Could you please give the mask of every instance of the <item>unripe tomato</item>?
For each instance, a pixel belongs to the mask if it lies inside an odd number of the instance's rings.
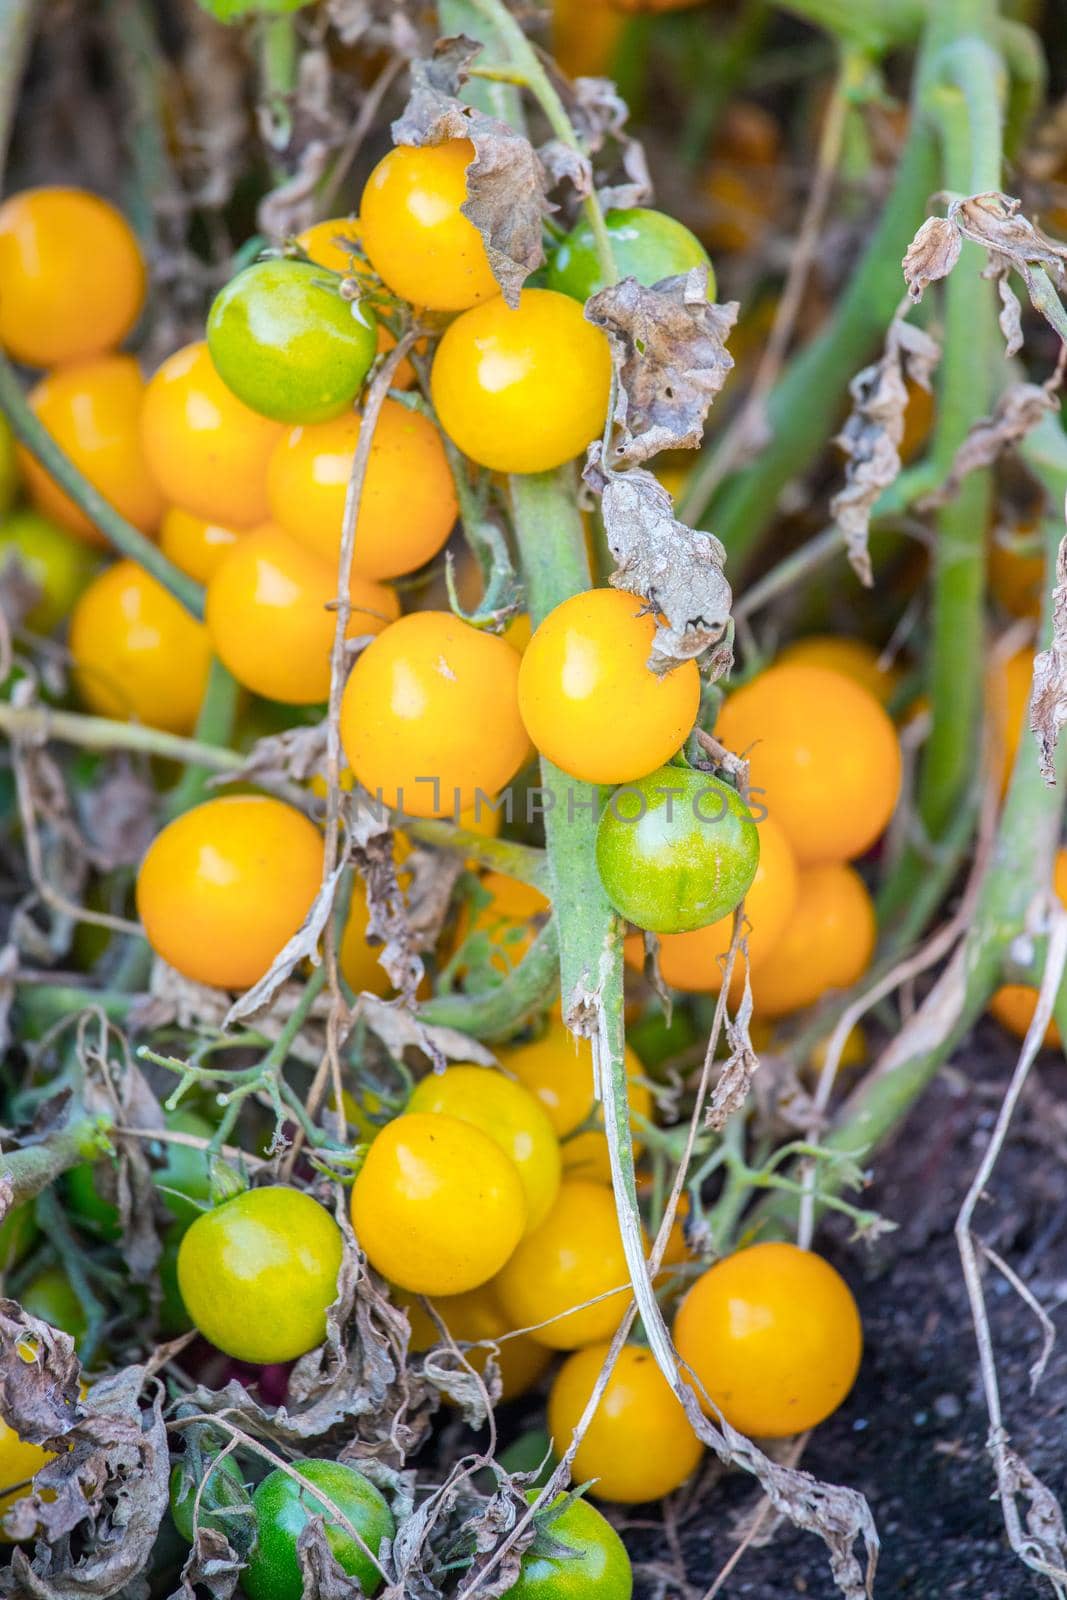
[[[495,1140],[471,1123],[441,1114],[409,1113],[390,1121],[375,1137],[352,1190],[352,1218],[357,1237],[372,1266],[399,1286],[416,1294],[453,1295],[478,1287],[496,1274],[512,1253],[526,1226],[526,1201],[519,1171]]]
[[[363,229],[359,218],[339,218],[318,222],[299,234],[296,241],[313,262],[336,272],[363,280],[373,279],[373,272],[355,249],[362,241]],[[404,357],[393,376],[392,387],[401,390],[409,389],[416,380],[416,372],[409,359]],[[378,320],[376,328],[377,353],[382,356],[395,348],[396,338],[384,324]]]
[[[523,656],[519,677],[519,706],[527,732],[539,751],[567,774],[586,783],[626,784],[661,766],[679,749],[693,726],[700,699],[699,671],[692,660],[661,677],[647,667],[656,625],[640,599],[617,589],[603,588],[580,593],[559,604],[538,626]]]
[[[40,591],[40,597],[25,615],[25,625],[37,633],[51,633],[69,613],[97,569],[98,561],[84,543],[36,512],[24,510],[8,515],[0,525],[0,570],[12,559],[24,570],[31,583]]]
[[[499,294],[499,284],[494,276],[480,233],[461,210],[467,199],[466,171],[475,158],[474,145],[462,139],[419,148],[398,145],[378,163],[366,183],[360,205],[363,244],[371,263],[384,284],[403,300],[435,310],[450,311],[463,310]]]
[[[496,1281],[497,1296],[513,1327],[527,1329],[535,1341],[550,1348],[570,1350],[612,1337],[630,1300],[629,1278],[612,1191],[601,1184],[567,1178],[561,1185],[555,1205],[539,1229],[522,1240]]]
[[[256,414],[233,394],[215,370],[205,342],[196,342],[181,349],[164,361],[147,385],[142,416],[142,441],[148,463],[166,500],[202,517],[236,529],[245,529],[264,522],[268,518],[267,468],[270,455],[282,433],[282,425]]]
[[[336,616],[330,608],[337,595],[337,570],[281,530],[268,524],[243,536],[222,562],[208,585],[205,620],[215,652],[239,683],[265,697],[288,704],[315,704],[328,698]],[[349,638],[378,633],[399,616],[399,602],[393,590],[353,573],[348,590],[354,607],[347,632]]]
[[[877,930],[873,904],[861,877],[848,865],[832,863],[800,871],[796,910],[770,954],[751,975],[754,1009],[763,1017],[776,1017],[812,1004],[831,989],[844,989],[859,979],[866,970],[873,954]]]
[[[242,536],[243,530],[236,530],[177,507],[172,507],[164,513],[160,533],[160,546],[163,552],[176,566],[203,585],[208,583],[222,562]]]
[[[64,1267],[57,1263],[41,1270],[25,1283],[19,1293],[19,1299],[24,1311],[69,1335],[78,1346],[89,1328],[85,1309]]]
[[[892,665],[883,667],[880,652],[865,639],[829,634],[803,637],[787,645],[781,651],[777,660],[782,663],[800,663],[835,671],[863,687],[883,706],[888,705],[902,677],[900,669]]]
[[[132,560],[121,560],[99,573],[82,593],[71,614],[69,641],[76,687],[86,705],[101,716],[137,721],[175,733],[191,732],[201,706],[212,655],[207,630],[149,574]]]
[[[605,1517],[583,1499],[569,1500],[562,1493],[538,1522],[545,1535],[543,1545],[536,1539],[523,1554],[516,1583],[505,1592],[504,1600],[632,1600],[633,1580],[631,1563],[621,1538]],[[526,1491],[527,1502],[533,1505],[539,1492],[536,1488]]]
[[[862,855],[883,832],[895,808],[901,781],[900,747],[891,721],[874,696],[850,680],[823,667],[786,663],[768,670],[726,699],[714,732],[731,751],[749,754],[751,788],[786,834],[801,866],[843,861]]]
[[[861,1320],[853,1297],[843,1278],[823,1259],[790,1243],[764,1242],[739,1251],[715,1264],[696,1281],[679,1308],[673,1332],[679,1356],[689,1365],[714,1404],[733,1427],[750,1436],[772,1438],[795,1435],[826,1419],[845,1400],[858,1372],[862,1347]]]
[[[399,576],[420,567],[435,556],[446,542],[458,515],[455,488],[440,435],[429,419],[388,398],[379,415],[364,479],[353,551],[353,570],[374,578]],[[279,525],[336,569],[341,547],[345,502],[362,421],[351,412],[324,423],[290,429],[279,441],[269,461],[268,490],[272,515]]]
[[[601,815],[596,838],[597,865],[607,896],[619,913],[640,928],[666,934],[707,926],[731,913],[749,889],[758,866],[760,839],[755,822],[737,791],[707,773],[674,766],[660,766],[656,771],[615,791]]]
[[[546,1371],[551,1359],[550,1351],[527,1336],[515,1335],[497,1299],[493,1284],[488,1283],[464,1294],[434,1298],[433,1307],[456,1342],[499,1341],[497,1362],[501,1385],[500,1401],[505,1402],[529,1390]],[[415,1353],[426,1352],[443,1341],[437,1327],[418,1299],[398,1291],[397,1298],[407,1312],[411,1328],[411,1350]],[[466,1359],[477,1372],[484,1373],[489,1355],[488,1350],[476,1348],[464,1351]]]
[[[102,357],[57,370],[43,378],[27,396],[33,412],[82,474],[124,518],[144,533],[153,534],[163,513],[163,502],[142,448],[139,428],[146,389],[137,363],[132,356],[119,355]],[[91,544],[106,548],[107,540],[25,448],[19,447],[20,465],[30,497],[41,512]]]
[[[108,202],[82,189],[44,186],[12,195],[0,208],[0,343],[17,362],[42,368],[91,358],[119,344],[136,322],[145,298],[146,270],[137,239],[123,216]]]
[[[348,679],[341,706],[340,731],[345,754],[354,775],[373,797],[380,791],[385,804],[414,816],[448,815],[473,805],[477,794],[494,795],[511,779],[527,757],[528,743],[519,714],[517,688],[520,657],[504,640],[480,631],[444,611],[409,614],[385,630],[360,656]]]
[[[442,1113],[470,1123],[489,1136],[514,1163],[524,1190],[527,1213],[525,1233],[532,1232],[550,1211],[560,1187],[561,1161],[559,1144],[545,1109],[527,1089],[498,1072],[477,1066],[460,1064],[450,1066],[442,1073],[433,1073],[419,1082],[409,1100],[408,1112]]]
[[[499,472],[526,474],[550,470],[578,456],[604,429],[611,382],[611,357],[605,334],[585,320],[582,307],[570,297],[547,289],[524,289],[514,311],[499,296],[464,313],[451,324],[437,347],[431,374],[432,398],[440,423],[457,447],[477,464]]]
[[[488,966],[502,977],[507,977],[520,963],[534,942],[550,910],[550,901],[536,888],[500,873],[487,870],[480,879],[481,888],[491,896],[490,902],[476,907],[472,916],[468,905],[464,905],[457,920],[455,944],[457,948],[473,935],[485,935],[488,945]]]
[[[170,822],[154,839],[142,861],[137,880],[137,906],[149,942],[158,953],[188,979],[220,988],[244,989],[256,981],[303,922],[320,886],[324,847],[318,830],[296,809],[272,797],[235,794],[206,801]]]
[[[360,1594],[373,1596],[381,1586],[382,1577],[374,1560],[384,1539],[392,1539],[396,1531],[394,1518],[381,1492],[358,1471],[335,1460],[310,1458],[296,1461],[292,1466],[307,1487],[302,1486],[280,1469],[273,1470],[257,1488],[253,1497],[256,1520],[256,1543],[247,1566],[241,1574],[241,1585],[251,1600],[301,1600],[304,1589],[298,1546],[299,1536],[311,1517],[322,1517],[327,1545],[342,1571],[357,1580]],[[357,1539],[333,1517],[338,1511],[355,1531]]]
[[[649,288],[662,280],[688,272],[692,267],[708,268],[707,298],[715,300],[716,280],[710,259],[702,243],[684,224],[663,212],[640,207],[607,211],[604,219],[619,280],[632,277]],[[548,287],[584,302],[607,285],[601,271],[594,234],[588,222],[582,219],[556,249],[549,262],[547,278]]]
[[[793,851],[780,827],[768,816],[759,823],[760,855],[756,873],[744,900],[750,965],[754,972],[772,953],[790,921],[797,905],[799,876]],[[719,993],[723,977],[722,959],[728,954],[733,935],[732,913],[709,926],[684,933],[664,936],[660,941],[659,964],[662,977],[670,987],[689,992]],[[640,936],[629,936],[626,941],[627,962],[638,971],[644,966],[644,945]],[[735,964],[735,992],[743,986],[743,964]]]
[[[0,1224],[0,1275],[8,1273],[23,1259],[38,1236],[33,1203],[23,1202],[11,1207]]]
[[[33,1492],[33,1478],[40,1469],[55,1458],[55,1454],[28,1440],[22,1440],[15,1431],[4,1419],[0,1417],[0,1519],[4,1516],[18,1500]],[[8,1541],[0,1524],[0,1543]]]
[[[305,1192],[277,1185],[247,1190],[197,1218],[184,1234],[178,1254],[178,1280],[182,1298],[196,1328],[216,1347],[237,1360],[265,1364],[295,1359],[321,1343],[326,1333],[326,1313],[335,1298],[342,1255],[342,1235],[332,1216]]]
[[[625,1503],[658,1500],[680,1486],[695,1469],[704,1451],[681,1404],[660,1371],[652,1352],[646,1347],[626,1343],[621,1350],[608,1383],[574,1459],[571,1473],[576,1483],[595,1479],[590,1492],[598,1498]],[[548,1400],[548,1426],[557,1455],[565,1452],[594,1389],[610,1347],[609,1341],[586,1347],[569,1356],[555,1377]]]
[[[349,302],[341,296],[336,280],[311,263],[281,258],[259,261],[240,272],[216,295],[207,320],[207,343],[216,370],[233,393],[256,413],[285,423],[312,423],[336,416],[352,403],[363,384],[377,350],[376,320],[368,304],[360,300]]]
[[[234,1519],[226,1514],[229,1508],[245,1504],[250,1498],[243,1481],[242,1471],[232,1454],[208,1462],[201,1482],[199,1507],[195,1521],[197,1526],[210,1529],[224,1535],[233,1528]],[[170,1510],[175,1526],[182,1537],[189,1543],[193,1542],[195,1530],[194,1519],[198,1486],[178,1463],[173,1467],[170,1478]]]

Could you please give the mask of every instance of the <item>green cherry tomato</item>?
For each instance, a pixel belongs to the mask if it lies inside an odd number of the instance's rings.
[[[121,1233],[118,1208],[107,1193],[111,1172],[108,1163],[102,1161],[83,1163],[69,1169],[64,1178],[65,1199],[68,1213],[76,1225],[112,1242],[117,1241]]]
[[[13,502],[17,491],[19,477],[14,436],[10,427],[5,418],[0,417],[0,514],[6,512]]]
[[[210,1162],[203,1148],[167,1142],[163,1146],[166,1153],[165,1165],[153,1172],[153,1181],[160,1190],[164,1205],[179,1222],[189,1224],[200,1215],[211,1196],[211,1179]],[[165,1117],[168,1130],[210,1139],[215,1130],[207,1120],[194,1111],[179,1108]]]
[[[601,815],[596,841],[597,863],[604,888],[616,909],[639,928],[660,933],[679,933],[706,926],[733,910],[750,886],[759,862],[759,834],[751,815],[736,791],[712,776],[687,768],[667,765],[615,791]]]
[[[608,211],[605,219],[619,278],[634,277],[643,285],[651,286],[666,278],[685,273],[695,266],[708,266],[708,300],[716,298],[716,280],[709,256],[697,237],[682,223],[664,213],[644,208]],[[600,269],[594,237],[589,224],[582,220],[557,248],[548,266],[548,287],[583,301],[606,286]]]
[[[539,1536],[523,1555],[518,1580],[506,1593],[504,1600],[630,1600],[633,1588],[632,1565],[621,1538],[604,1516],[583,1499],[571,1501],[559,1513],[540,1523]],[[538,1490],[527,1491],[527,1502],[534,1503]],[[566,1502],[566,1496],[559,1495],[553,1506]],[[556,1546],[565,1546],[570,1554],[558,1553]],[[543,1541],[547,1553],[538,1552]]]
[[[33,1205],[28,1202],[11,1208],[0,1225],[0,1274],[7,1273],[26,1256],[37,1235],[37,1229]]]
[[[219,1460],[203,1461],[203,1489],[200,1494],[198,1526],[210,1528],[226,1536],[233,1531],[235,1518],[218,1513],[252,1502],[250,1495],[244,1485],[241,1469],[231,1454]],[[186,1466],[184,1458],[173,1467],[170,1479],[170,1506],[172,1518],[180,1534],[187,1542],[192,1543],[194,1534],[194,1520],[198,1483]]]
[[[26,614],[25,623],[34,632],[49,633],[67,616],[99,567],[99,556],[92,548],[37,512],[24,510],[14,512],[0,523],[0,570],[11,560],[18,561],[41,596]],[[3,462],[0,458],[0,502],[2,498]]]
[[[258,1487],[253,1498],[256,1521],[256,1546],[240,1581],[250,1600],[301,1600],[302,1582],[296,1546],[299,1535],[312,1515],[323,1516],[327,1543],[344,1572],[356,1578],[367,1596],[377,1593],[382,1577],[366,1552],[377,1553],[384,1537],[394,1537],[395,1525],[391,1511],[378,1489],[358,1471],[330,1459],[309,1459],[294,1463],[294,1468],[310,1487],[302,1487],[278,1468],[269,1474]],[[366,1550],[330,1515],[333,1508],[341,1513],[361,1537]]]
[[[42,1270],[24,1285],[19,1295],[19,1300],[24,1309],[32,1315],[69,1334],[77,1344],[84,1336],[88,1327],[85,1311],[65,1270],[58,1263]]]
[[[216,296],[207,321],[207,343],[214,366],[229,389],[255,412],[278,421],[303,424],[329,420],[349,407],[358,393],[378,349],[375,317],[363,303],[345,301],[338,292],[336,275],[305,261],[273,259],[256,263],[234,277]]]

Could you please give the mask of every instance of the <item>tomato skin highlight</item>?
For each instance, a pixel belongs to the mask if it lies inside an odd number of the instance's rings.
[[[700,266],[708,268],[707,299],[715,301],[716,279],[710,258],[697,237],[680,221],[662,212],[645,207],[608,210],[604,219],[620,281],[631,276],[647,287]],[[607,286],[599,264],[596,242],[589,224],[583,218],[559,245],[549,260],[547,286],[583,302]]]
[[[730,914],[749,889],[758,867],[760,842],[756,825],[737,791],[706,773],[665,765],[654,772],[617,790],[603,811],[597,828],[596,850],[598,870],[608,896],[617,911],[640,928],[661,933],[679,933],[708,925]]]
[[[567,1496],[561,1494],[551,1505],[565,1507],[547,1521],[548,1537],[567,1548],[569,1556],[539,1554],[535,1545],[523,1554],[517,1582],[506,1593],[504,1600],[595,1600],[632,1600],[633,1580],[631,1563],[621,1538],[604,1516],[582,1498],[563,1506]],[[538,1497],[537,1488],[527,1491],[526,1500],[532,1505]]]
[[[257,1531],[256,1546],[240,1581],[250,1600],[300,1600],[303,1586],[297,1547],[299,1536],[311,1516],[322,1516],[329,1549],[344,1572],[358,1580],[362,1593],[373,1596],[381,1586],[382,1576],[367,1550],[376,1556],[383,1540],[395,1536],[395,1520],[382,1494],[363,1474],[336,1460],[310,1458],[293,1463],[294,1469],[310,1488],[301,1487],[282,1469],[275,1469],[260,1483],[253,1496]],[[359,1535],[363,1546],[330,1516],[331,1507],[337,1508]]]
[[[342,1234],[330,1214],[307,1194],[293,1188],[278,1185],[245,1191],[195,1219],[179,1245],[177,1272],[181,1295],[193,1323],[210,1343],[236,1359],[261,1365],[290,1360],[318,1346],[326,1334],[326,1311],[335,1298],[342,1255]]]

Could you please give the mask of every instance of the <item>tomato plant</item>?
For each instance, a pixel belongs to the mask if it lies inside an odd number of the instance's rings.
[[[318,222],[297,235],[296,241],[313,263],[372,285],[374,272],[358,251],[363,239],[363,228],[358,218],[336,218]],[[410,388],[416,380],[416,373],[409,359],[404,357],[395,373],[392,387],[403,390]],[[378,355],[386,354],[396,346],[395,335],[379,320],[376,329]]]
[[[171,1471],[169,1500],[171,1515],[177,1530],[186,1541],[192,1543],[196,1527],[208,1528],[224,1536],[233,1529],[232,1509],[247,1502],[248,1497],[240,1467],[232,1454],[217,1460],[211,1459],[200,1483],[193,1480],[180,1461]]]
[[[618,278],[632,277],[647,287],[700,266],[708,269],[707,299],[716,300],[716,278],[706,249],[686,226],[666,213],[641,207],[608,211],[604,219]],[[584,302],[606,286],[598,258],[596,241],[588,221],[581,221],[554,251],[548,269],[548,287]]]
[[[499,1303],[494,1286],[491,1282],[463,1294],[435,1297],[431,1306],[454,1340],[465,1342],[500,1341],[497,1347],[502,1401],[513,1399],[529,1390],[546,1371],[551,1361],[551,1352],[528,1336],[516,1334]],[[401,1294],[397,1297],[406,1310],[411,1328],[411,1349],[424,1353],[442,1341],[438,1326],[417,1298]],[[488,1350],[476,1346],[464,1352],[465,1358],[476,1371],[484,1375],[489,1356]]]
[[[551,1504],[538,1523],[545,1537],[540,1548],[537,1539],[523,1556],[517,1581],[506,1593],[506,1600],[595,1600],[631,1600],[634,1585],[631,1564],[620,1536],[602,1514],[584,1500],[560,1495]],[[539,1492],[535,1488],[526,1492],[528,1502],[534,1503]]]
[[[279,1468],[271,1472],[255,1490],[256,1545],[241,1581],[250,1600],[299,1600],[303,1592],[302,1570],[297,1550],[298,1540],[310,1517],[321,1517],[329,1550],[343,1572],[358,1580],[362,1594],[375,1595],[382,1581],[375,1558],[383,1540],[395,1534],[395,1521],[381,1492],[360,1472],[335,1460],[310,1458],[297,1461],[292,1468],[297,1478]],[[336,1520],[336,1512],[343,1516],[356,1536]]]

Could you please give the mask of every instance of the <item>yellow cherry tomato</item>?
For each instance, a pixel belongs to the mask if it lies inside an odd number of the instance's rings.
[[[362,280],[372,279],[373,273],[355,248],[362,242],[363,230],[359,218],[337,218],[319,222],[297,235],[297,242],[310,260],[333,271]],[[393,378],[392,387],[401,390],[409,389],[416,380],[416,371],[406,356],[400,363]],[[378,320],[377,325],[377,344],[379,356],[386,354],[396,346],[395,336]]]
[[[77,691],[89,709],[105,717],[134,720],[175,733],[190,733],[195,723],[206,685],[212,655],[206,628],[134,561],[122,560],[105,569],[84,589],[71,614],[69,642]]]
[[[407,615],[385,630],[360,656],[349,677],[342,700],[340,726],[343,747],[352,772],[373,798],[380,792],[384,804],[417,817],[450,815],[474,805],[477,795],[494,795],[512,778],[527,756],[528,744],[518,711],[517,684],[520,657],[505,641],[476,629],[446,612],[423,612]]]
[[[562,1183],[554,1206],[538,1230],[523,1239],[496,1281],[497,1296],[513,1328],[530,1330],[530,1338],[550,1348],[568,1351],[612,1337],[630,1301],[629,1279],[612,1191],[601,1184],[567,1178]]]
[[[550,909],[550,902],[538,889],[500,873],[487,870],[480,879],[481,888],[491,896],[489,903],[478,906],[471,917],[469,905],[464,905],[457,920],[455,944],[457,948],[473,935],[485,934],[488,944],[488,965],[502,977],[507,977],[519,964],[537,937]]]
[[[216,653],[238,682],[260,695],[288,704],[315,704],[329,698],[331,654],[336,626],[335,613],[329,609],[337,595],[337,570],[278,528],[268,524],[243,536],[221,563],[208,585],[205,620]],[[353,610],[347,633],[350,638],[379,633],[399,615],[399,602],[393,590],[353,573],[349,589]]]
[[[457,1295],[487,1282],[502,1268],[521,1238],[526,1224],[526,1201],[518,1170],[494,1139],[473,1124],[449,1115],[409,1113],[388,1122],[373,1141],[352,1190],[352,1220],[358,1240],[373,1268],[409,1292],[433,1295]]]
[[[437,347],[431,374],[432,399],[441,425],[459,449],[477,464],[499,472],[525,474],[550,470],[578,456],[604,429],[611,383],[611,358],[605,335],[584,318],[583,305],[569,296],[552,290],[527,289],[513,311],[499,296],[464,313],[451,324]]]
[[[501,1384],[500,1400],[505,1402],[529,1390],[545,1372],[552,1359],[549,1351],[527,1336],[513,1334],[506,1316],[498,1302],[493,1284],[488,1283],[463,1294],[436,1297],[431,1304],[455,1341],[460,1342],[499,1341],[497,1362]],[[411,1351],[422,1353],[443,1342],[436,1324],[419,1300],[400,1291],[396,1297],[407,1312],[411,1328]],[[477,1372],[484,1373],[489,1356],[488,1349],[473,1348],[465,1352],[466,1359]]]
[[[472,1065],[451,1065],[442,1073],[432,1073],[418,1083],[408,1103],[409,1112],[446,1114],[473,1125],[493,1139],[513,1162],[523,1186],[527,1208],[526,1234],[538,1227],[551,1208],[559,1188],[561,1171],[560,1147],[548,1115],[537,1099],[525,1087],[490,1069]]]
[[[467,170],[476,157],[472,143],[461,139],[419,148],[398,145],[378,163],[366,183],[360,205],[362,239],[368,257],[379,277],[400,299],[438,311],[462,310],[499,294],[499,285],[493,274],[481,235],[461,210],[467,199]]]
[[[33,1492],[33,1478],[40,1469],[55,1458],[54,1454],[27,1440],[21,1440],[15,1430],[0,1417],[0,1517],[4,1516],[18,1500]],[[0,1527],[0,1542],[8,1542],[7,1537]]]
[[[165,512],[160,529],[160,548],[171,561],[200,584],[206,585],[243,534],[243,530],[233,529],[177,507],[172,507]]]
[[[1040,617],[1045,581],[1045,560],[1040,545],[1040,529],[1023,527],[995,531],[988,545],[988,572],[990,588],[1000,605],[1014,618],[1036,618]]]
[[[28,396],[29,404],[41,422],[78,469],[121,515],[145,534],[155,533],[164,505],[140,444],[140,421],[146,389],[136,360],[125,355],[101,357],[57,370],[41,380]],[[105,548],[106,539],[26,449],[19,446],[20,465],[29,495],[40,511],[89,542]]]
[[[771,668],[727,698],[717,721],[715,734],[732,752],[749,755],[751,790],[786,834],[801,866],[849,860],[864,853],[883,832],[895,808],[901,781],[901,753],[893,724],[872,694],[840,674],[821,667],[787,662]]]
[[[881,653],[865,639],[839,635],[812,635],[794,641],[782,649],[778,658],[780,662],[798,663],[825,668],[839,673],[863,687],[884,707],[888,704],[902,676],[899,668],[881,665]]]
[[[650,1349],[628,1343],[622,1349],[592,1419],[573,1460],[572,1473],[575,1482],[593,1481],[590,1493],[597,1498],[626,1504],[658,1500],[684,1483],[698,1465],[704,1450],[678,1399],[660,1371]],[[566,1450],[595,1387],[611,1343],[604,1341],[577,1351],[566,1359],[552,1384],[548,1404],[548,1427],[555,1451],[560,1455]]]
[[[1025,647],[1006,659],[997,659],[987,672],[985,690],[987,715],[990,726],[990,758],[993,771],[997,773],[1001,795],[1006,793],[1023,733],[1027,727],[1033,674],[1033,650]]]
[[[363,488],[353,550],[353,570],[376,579],[403,575],[423,565],[442,549],[455,523],[457,511],[455,488],[440,436],[429,419],[388,398],[384,403],[376,426]],[[345,500],[362,423],[359,416],[349,413],[329,421],[288,429],[274,449],[268,470],[268,490],[272,516],[286,531],[336,568],[341,547]]]
[[[321,884],[324,845],[318,830],[295,808],[268,796],[234,795],[210,800],[177,817],[156,836],[142,861],[137,880],[137,908],[150,944],[162,958],[191,980],[223,989],[243,989],[255,982],[301,925]]]
[[[793,851],[782,829],[768,816],[759,823],[760,857],[756,874],[744,900],[750,965],[753,972],[772,954],[797,907],[799,875]],[[682,991],[719,993],[723,980],[722,959],[728,954],[733,934],[732,913],[707,927],[661,937],[659,951],[660,971],[665,983]],[[644,966],[644,943],[640,935],[630,935],[626,941],[627,962],[638,971]],[[739,995],[743,987],[743,963],[737,961],[732,996]]]
[[[846,1036],[838,1061],[838,1070],[843,1071],[863,1065],[868,1058],[869,1048],[866,1034],[861,1025],[857,1023],[851,1028]],[[814,1046],[808,1058],[807,1065],[813,1077],[817,1078],[826,1063],[830,1041],[829,1036]]]
[[[624,19],[603,0],[553,0],[551,11],[551,55],[568,77],[591,76],[613,76],[614,59],[624,25]]]
[[[40,187],[13,194],[0,208],[0,343],[16,361],[42,368],[91,358],[119,344],[134,325],[145,299],[146,271],[137,239],[125,219],[110,203],[84,190],[65,187]]]
[[[623,784],[644,776],[673,757],[695,723],[700,697],[699,671],[692,660],[662,677],[647,667],[656,625],[640,599],[617,589],[603,588],[580,593],[557,606],[536,629],[523,655],[519,677],[519,707],[527,732],[540,753],[571,776],[589,783]]]
[[[839,1407],[853,1385],[861,1359],[862,1333],[858,1310],[846,1282],[823,1258],[788,1243],[766,1242],[746,1248],[719,1262],[695,1282],[678,1311],[673,1334],[680,1356],[692,1369],[716,1408],[742,1433],[761,1438],[789,1437],[817,1425]]]
[[[864,882],[852,868],[835,862],[800,871],[796,909],[773,950],[752,974],[751,981],[755,1011],[762,1016],[774,1018],[812,1004],[830,990],[846,988],[859,979],[866,970],[874,950],[876,931],[874,908]]]
[[[271,454],[285,427],[248,409],[227,387],[215,370],[205,342],[199,341],[182,348],[164,361],[147,385],[141,422],[143,446],[151,470],[166,501],[230,528],[245,529],[261,523],[268,518],[267,467]]]

